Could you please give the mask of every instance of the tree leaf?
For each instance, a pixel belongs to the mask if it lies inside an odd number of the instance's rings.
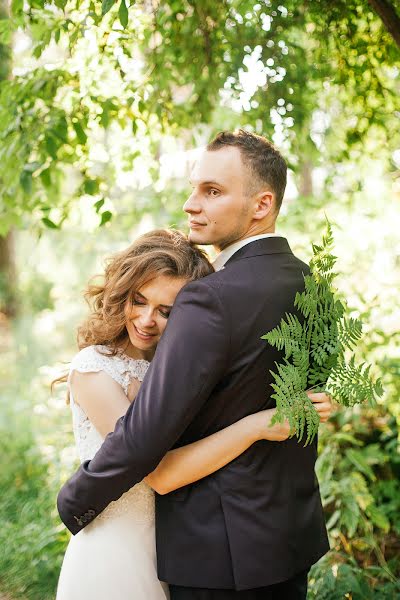
[[[103,211],[105,212],[101,213],[101,217],[100,226],[104,226],[103,225],[111,220],[113,215],[112,214],[110,211]]]
[[[45,226],[51,229],[59,229],[59,226],[49,219],[50,218],[45,217],[41,219],[43,220],[42,221]]]
[[[98,193],[99,187],[99,182],[95,179],[86,179],[84,183],[84,192],[89,195],[93,195]]]
[[[45,145],[48,152],[51,157],[55,160],[57,160],[57,155],[58,147],[52,135],[47,134],[45,138]]]
[[[19,16],[23,11],[23,7],[24,1],[22,0],[12,0],[11,5],[11,11],[12,15],[17,16]]]
[[[40,173],[40,178],[43,184],[46,188],[50,188],[52,183],[51,177],[51,173],[49,168],[45,169]]]
[[[374,505],[368,506],[366,511],[372,522],[375,525],[381,529],[386,533],[390,530],[390,523],[385,515],[378,507]]]
[[[120,6],[119,9],[119,19],[122,26],[125,29],[128,23],[128,11],[125,0],[121,0]]]
[[[116,0],[103,0],[102,3],[102,14],[103,16],[108,13],[111,8],[113,7],[116,2]]]
[[[86,144],[87,138],[87,136],[80,122],[78,121],[77,121],[72,123],[73,127],[75,131],[79,141],[82,145]]]
[[[24,191],[27,195],[31,193],[32,189],[32,175],[30,171],[25,170],[21,172],[20,179],[20,183]]]
[[[10,44],[10,43],[12,39],[13,27],[12,27],[9,19],[4,19],[0,20],[0,43],[6,45]]]
[[[101,198],[101,199],[96,202],[95,202],[94,206],[96,211],[97,214],[100,210],[104,204],[105,201],[104,198]]]
[[[366,460],[362,453],[362,450],[357,450],[352,448],[348,448],[345,453],[347,457],[354,466],[362,473],[368,477],[371,481],[375,481],[376,477],[373,471]]]

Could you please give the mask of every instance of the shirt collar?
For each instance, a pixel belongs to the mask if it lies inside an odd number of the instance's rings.
[[[220,252],[214,261],[213,264],[215,271],[223,269],[227,261],[239,250],[243,247],[250,243],[254,241],[271,237],[284,237],[280,234],[276,233],[267,233],[249,237],[234,243],[230,245]]]

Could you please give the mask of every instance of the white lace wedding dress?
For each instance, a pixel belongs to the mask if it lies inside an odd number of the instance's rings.
[[[64,559],[59,580],[56,600],[165,600],[169,598],[167,585],[158,580],[156,566],[154,492],[144,481],[129,490],[118,500],[112,503],[91,523],[70,540]],[[90,346],[80,351],[72,360],[70,371],[91,372],[104,371],[122,386],[126,394],[132,377],[142,381],[149,365],[147,361],[133,359],[123,354],[112,357],[100,353],[108,351],[105,346]],[[71,393],[71,404],[74,432],[77,450],[81,461],[91,459],[100,447],[103,440],[82,409],[74,401]]]

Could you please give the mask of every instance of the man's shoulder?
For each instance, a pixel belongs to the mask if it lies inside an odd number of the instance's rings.
[[[182,297],[187,298],[191,296],[215,296],[225,300],[233,294],[235,295],[243,282],[243,286],[247,287],[251,281],[259,281],[261,277],[265,281],[265,285],[272,288],[280,282],[282,278],[271,277],[271,273],[275,273],[282,268],[287,273],[288,265],[292,274],[297,273],[297,277],[302,278],[303,275],[308,275],[310,271],[309,265],[290,252],[285,254],[261,255],[243,258],[229,263],[221,269],[206,276],[186,284],[179,294],[178,299]]]
[[[210,296],[219,295],[219,292],[223,283],[223,279],[221,276],[221,271],[214,272],[206,276],[188,283],[182,288],[177,297],[176,303],[183,299],[186,299],[192,296],[198,297],[199,296]]]

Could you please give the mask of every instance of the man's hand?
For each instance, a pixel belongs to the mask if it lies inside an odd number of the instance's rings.
[[[316,393],[310,391],[306,391],[308,396],[313,403],[315,408],[319,415],[321,422],[326,422],[332,414],[333,410],[332,399],[330,395],[324,392],[320,392]]]
[[[289,438],[291,433],[288,420],[286,420],[282,423],[277,423],[271,426],[270,422],[276,412],[276,408],[264,410],[249,417],[254,420],[255,431],[257,431],[257,440],[284,441]],[[313,403],[321,422],[326,422],[332,413],[333,409],[332,400],[330,395],[324,392],[315,393],[307,390],[307,395]]]

